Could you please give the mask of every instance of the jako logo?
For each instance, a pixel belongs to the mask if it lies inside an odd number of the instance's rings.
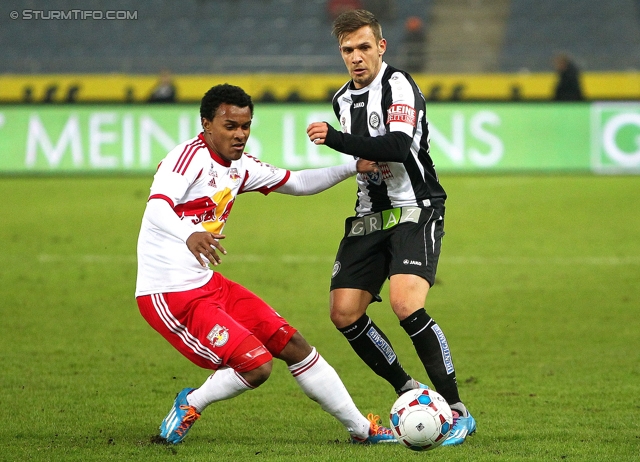
[[[356,108],[360,108],[365,106],[365,103],[363,102],[357,102],[359,103],[355,103],[353,107]]]
[[[418,261],[410,260],[407,259],[403,260],[403,262],[404,265],[409,265],[422,266],[422,262]]]

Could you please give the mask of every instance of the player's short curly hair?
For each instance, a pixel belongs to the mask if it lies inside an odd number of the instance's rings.
[[[248,106],[253,117],[254,106],[251,97],[240,87],[225,83],[213,87],[206,92],[201,101],[200,110],[200,116],[209,120],[213,120],[218,107],[222,104],[229,104],[243,108]]]
[[[369,26],[371,29],[375,38],[378,42],[383,38],[382,33],[382,27],[372,12],[362,9],[345,11],[336,18],[333,24],[332,34],[338,39],[338,43],[341,43],[345,35],[349,34],[365,26]]]

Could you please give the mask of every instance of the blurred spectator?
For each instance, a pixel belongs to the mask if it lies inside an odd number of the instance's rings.
[[[26,103],[32,103],[33,101],[33,87],[29,86],[25,86],[23,92],[23,102]]]
[[[300,94],[297,90],[292,90],[287,96],[285,100],[287,102],[302,102],[303,100],[302,96]]]
[[[515,84],[511,86],[511,100],[514,101],[518,101],[522,100],[522,93],[520,85],[516,84]]]
[[[80,90],[80,86],[76,84],[72,85],[68,88],[65,100],[66,103],[76,103],[78,98],[78,94]]]
[[[132,86],[128,86],[125,90],[125,102],[127,103],[131,103],[135,102],[135,92],[133,87]]]
[[[554,56],[554,65],[557,72],[558,79],[555,90],[554,100],[559,101],[580,101],[584,99],[582,92],[580,80],[580,71],[570,58],[565,53],[561,53]]]
[[[419,17],[411,16],[405,21],[405,36],[402,50],[404,65],[404,70],[410,73],[420,72],[424,71],[426,56],[426,32],[422,21]]]
[[[42,102],[45,103],[51,103],[55,102],[55,99],[58,88],[58,84],[51,84],[53,85],[49,85],[45,90],[45,93]]]
[[[167,70],[163,70],[160,75],[159,81],[148,100],[148,102],[171,103],[176,102],[176,88],[173,82],[170,72]]]
[[[442,95],[442,85],[438,84],[434,84],[430,89],[427,96],[427,100],[430,101],[437,101],[441,99]]]
[[[263,93],[258,99],[259,100],[257,101],[270,103],[271,102],[277,102],[277,98],[276,96],[271,89],[267,88],[268,89],[265,89]]]
[[[463,84],[457,84],[453,87],[452,92],[450,98],[451,101],[460,101],[463,99],[463,95],[465,87]]]

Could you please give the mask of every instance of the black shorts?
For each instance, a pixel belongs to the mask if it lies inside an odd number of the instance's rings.
[[[331,290],[342,288],[354,288],[369,291],[377,301],[381,301],[379,294],[386,279],[395,274],[415,274],[427,280],[433,287],[444,231],[444,205],[436,208],[402,207],[363,217],[350,217],[345,220],[345,233],[339,247],[334,265],[331,282]]]

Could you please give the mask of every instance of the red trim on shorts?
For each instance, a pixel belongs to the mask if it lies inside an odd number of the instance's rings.
[[[289,325],[284,325],[277,330],[265,344],[265,345],[269,351],[274,357],[278,357],[281,352],[298,330]]]
[[[227,365],[239,373],[251,371],[272,360],[273,358],[265,346],[255,337],[252,335],[243,340],[235,349],[227,363]]]

